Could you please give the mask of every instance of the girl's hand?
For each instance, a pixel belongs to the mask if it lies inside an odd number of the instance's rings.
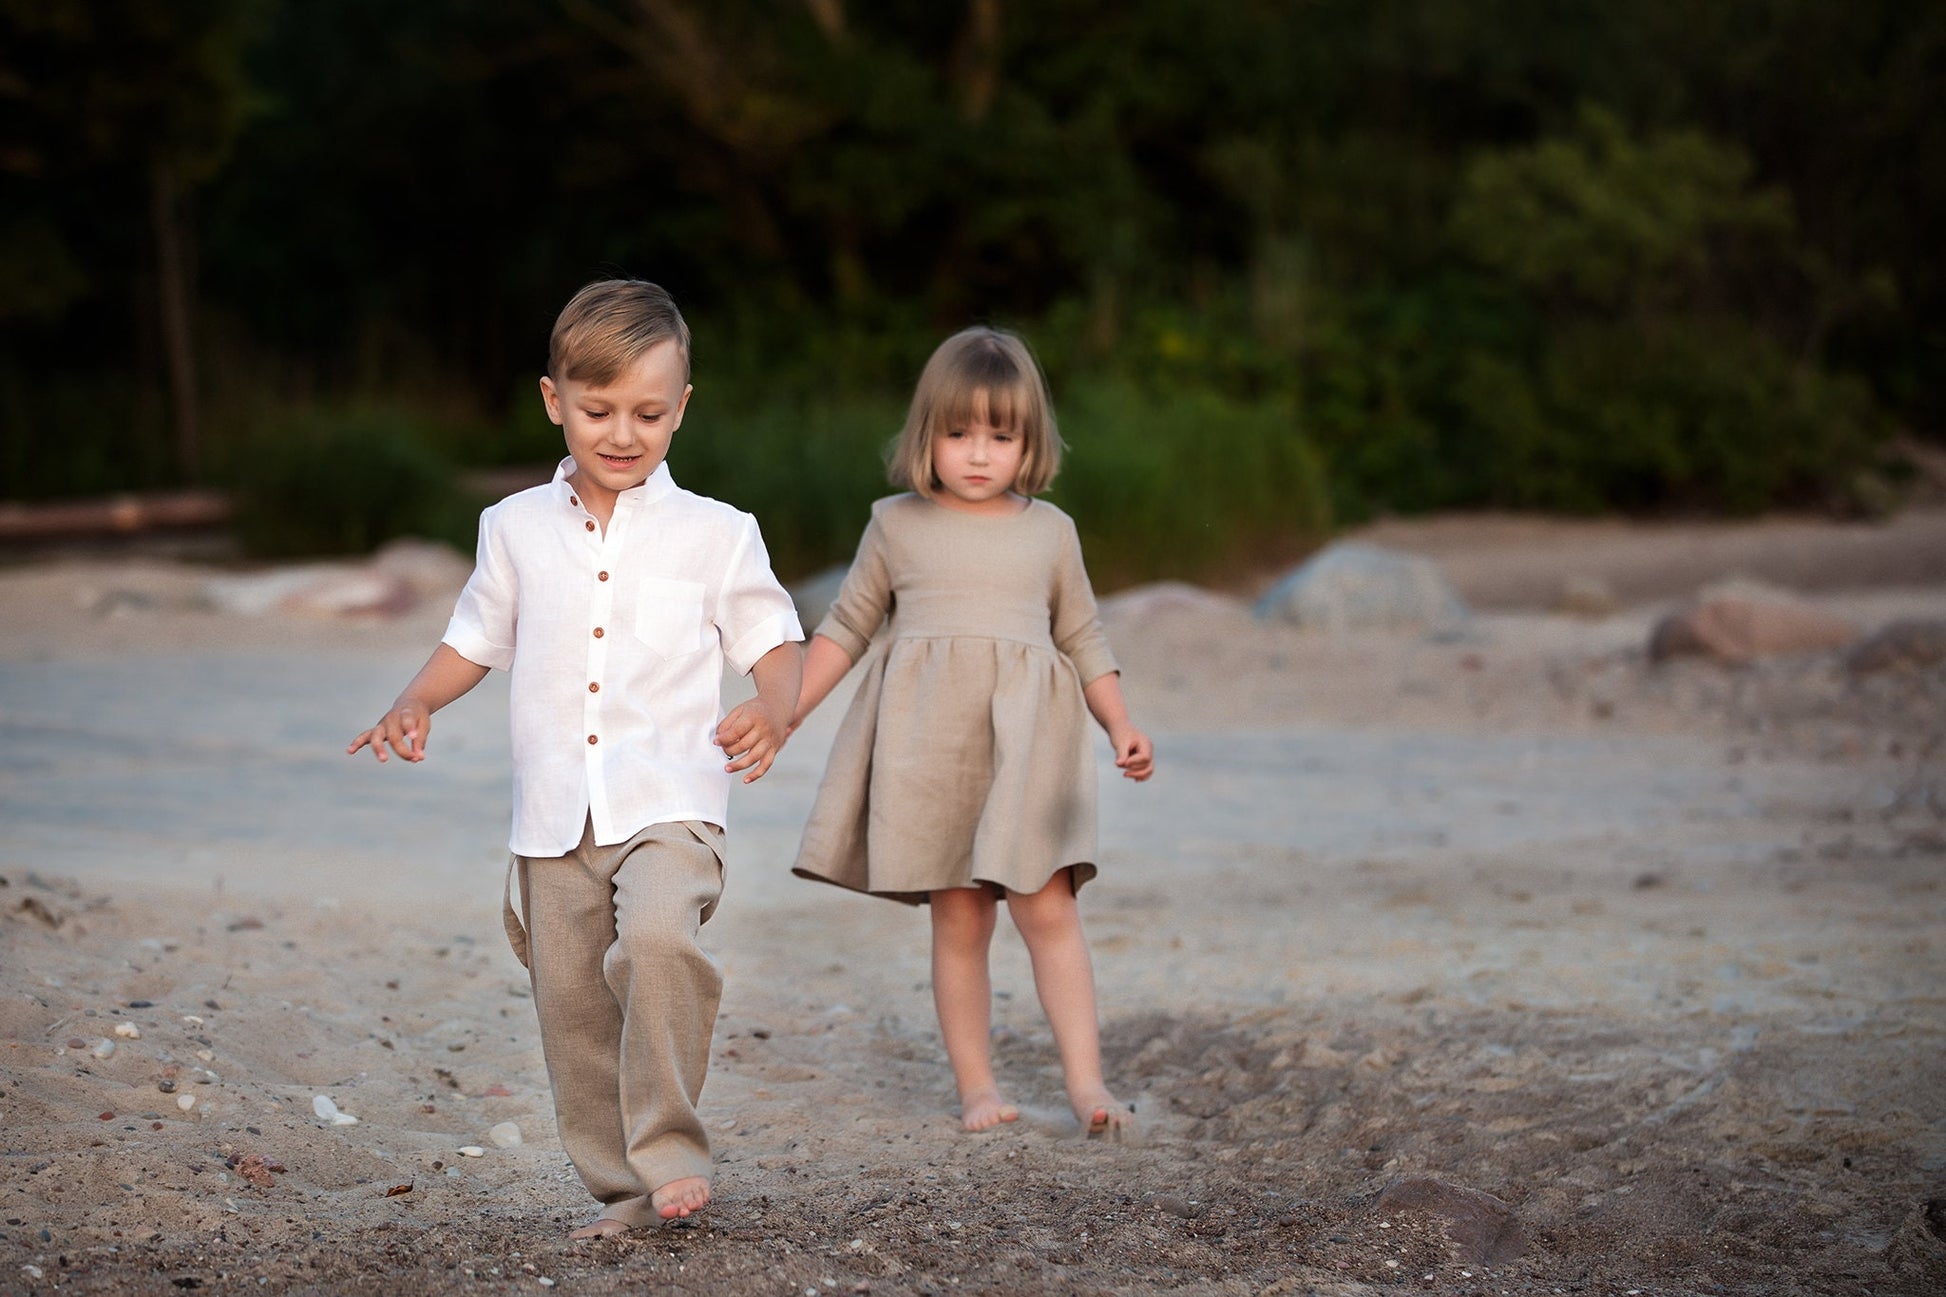
[[[380,763],[386,762],[389,758],[386,747],[408,762],[423,762],[425,743],[430,730],[431,711],[419,704],[407,701],[400,703],[377,724],[356,736],[346,750],[349,756],[369,746]]]
[[[741,703],[725,716],[716,729],[714,742],[733,759],[725,767],[727,772],[749,771],[742,780],[746,784],[754,782],[769,770],[789,733],[789,725],[780,723],[757,699]]]
[[[1109,736],[1115,752],[1115,765],[1123,771],[1125,777],[1139,782],[1148,780],[1153,772],[1153,744],[1146,734],[1130,726]]]

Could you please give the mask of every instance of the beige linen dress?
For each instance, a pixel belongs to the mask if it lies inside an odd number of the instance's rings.
[[[1082,685],[1118,669],[1101,627],[1072,519],[1053,505],[1034,499],[1018,514],[997,517],[956,512],[912,493],[878,500],[839,596],[818,630],[858,661],[889,614],[888,642],[872,658],[840,726],[792,872],[916,905],[936,889],[990,884],[1031,894],[1068,866],[1077,888],[1095,874],[1095,759]]]

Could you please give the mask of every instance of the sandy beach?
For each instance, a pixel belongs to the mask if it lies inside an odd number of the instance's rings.
[[[505,679],[496,677],[436,720],[427,763],[384,767],[342,753],[437,640],[452,587],[388,616],[315,617],[211,601],[218,568],[132,557],[51,558],[0,569],[0,1292],[883,1294],[1928,1294],[1946,1291],[1946,664],[1859,671],[1837,650],[1734,666],[1647,657],[1656,618],[1712,581],[1741,576],[1783,586],[1868,633],[1902,621],[1946,621],[1946,511],[1917,509],[1879,523],[1604,524],[1473,517],[1378,525],[1361,537],[1436,560],[1473,610],[1455,634],[1321,633],[1254,618],[1246,590],[1139,587],[1103,601],[1133,709],[1158,742],[1158,776],[1142,787],[1102,777],[1101,878],[1084,892],[1112,1085],[1137,1106],[1137,1139],[1089,1142],[1070,1117],[1019,940],[1004,924],[995,949],[997,1063],[1025,1118],[987,1136],[962,1134],[930,1004],[924,913],[791,879],[787,870],[843,701],[827,703],[762,782],[734,797],[727,897],[704,936],[728,975],[703,1111],[716,1143],[716,1200],[696,1225],[571,1244],[590,1207],[559,1149],[526,979],[500,932],[508,801]],[[1574,581],[1600,583],[1613,607],[1562,612]]]

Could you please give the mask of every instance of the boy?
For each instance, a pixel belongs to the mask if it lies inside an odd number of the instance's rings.
[[[720,969],[696,941],[721,892],[729,774],[760,779],[781,747],[800,686],[802,632],[790,599],[773,575],[753,517],[676,487],[663,460],[689,400],[689,331],[665,290],[638,280],[590,283],[565,306],[554,327],[541,395],[570,452],[549,484],[514,494],[481,514],[477,561],[440,645],[379,722],[347,748],[422,761],[432,715],[498,668],[510,670],[514,801],[506,924],[517,955],[529,967],[562,1144],[602,1211],[571,1237],[586,1238],[689,1215],[710,1200],[708,1139],[696,1114],[721,986]],[[717,721],[724,658],[755,680],[757,695]],[[511,906],[517,877],[525,929]]]

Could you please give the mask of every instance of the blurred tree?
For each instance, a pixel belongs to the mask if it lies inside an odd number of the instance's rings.
[[[252,98],[242,70],[245,50],[264,10],[265,0],[191,0],[159,6],[132,0],[5,0],[0,5],[0,88],[16,104],[0,150],[20,243],[9,240],[0,275],[18,294],[0,305],[0,322],[17,315],[50,316],[82,302],[131,269],[116,256],[110,227],[125,222],[131,209],[145,211],[151,244],[153,311],[171,398],[174,457],[178,474],[193,479],[201,464],[197,352],[195,336],[197,253],[191,207],[195,192],[221,169],[247,116]],[[77,193],[104,189],[115,198],[116,210],[83,218],[74,210]],[[139,208],[122,197],[132,192],[147,194]]]

